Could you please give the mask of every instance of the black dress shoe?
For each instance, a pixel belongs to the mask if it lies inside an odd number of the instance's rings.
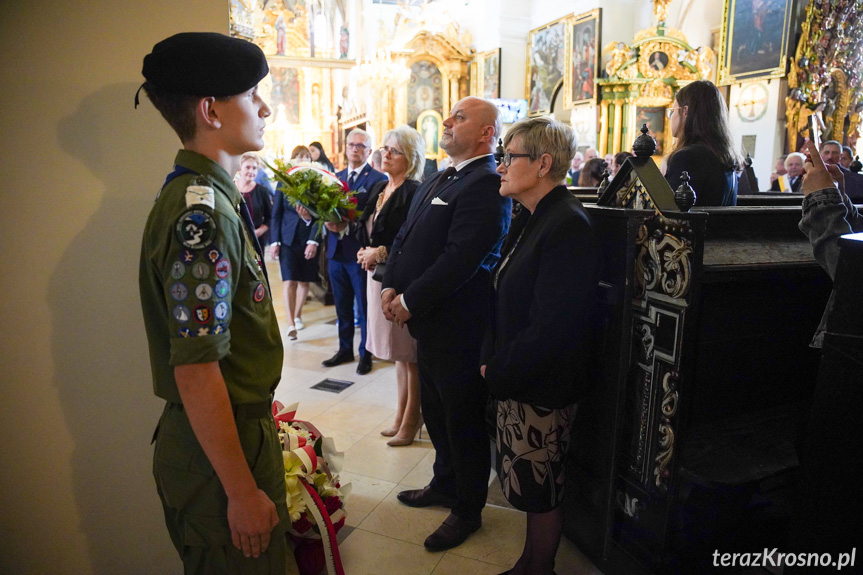
[[[456,499],[434,491],[429,485],[421,489],[401,491],[397,495],[397,499],[401,502],[412,507],[419,507],[438,506],[450,508],[456,503]]]
[[[371,354],[367,352],[366,355],[360,357],[356,371],[357,374],[362,375],[368,374],[372,369],[372,359]]]
[[[351,352],[342,351],[338,351],[334,356],[321,362],[324,367],[334,367],[346,363],[352,362],[355,358]]]
[[[438,529],[424,541],[424,546],[431,551],[441,551],[453,548],[464,542],[470,534],[478,530],[481,526],[481,520],[472,521],[463,519],[451,513]]]

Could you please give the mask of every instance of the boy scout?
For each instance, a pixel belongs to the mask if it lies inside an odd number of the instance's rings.
[[[265,120],[272,112],[257,92],[257,84],[269,71],[263,52],[252,43],[212,33],[182,33],[160,41],[143,61],[144,92],[179,136],[183,146],[176,156],[176,165],[156,199],[143,234],[139,281],[145,327],[148,339],[155,394],[167,401],[155,437],[154,474],[172,541],[183,559],[186,573],[284,573],[287,547],[284,532],[288,525],[282,457],[270,408],[271,396],[279,380],[283,358],[283,348],[257,240],[246,223],[248,212],[232,180],[244,152],[262,149]]]

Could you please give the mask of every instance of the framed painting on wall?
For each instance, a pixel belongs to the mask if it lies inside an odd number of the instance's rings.
[[[497,48],[478,54],[477,59],[478,76],[477,91],[478,95],[483,98],[500,98],[500,76],[501,48]]]
[[[570,16],[564,17],[532,30],[528,34],[526,71],[525,96],[528,102],[528,116],[536,116],[545,115],[551,112],[552,100],[558,87],[562,83],[565,71],[567,26]]]
[[[723,21],[721,30],[718,84],[723,85],[734,84],[749,80],[777,78],[786,76],[789,42],[790,26],[793,14],[794,0],[725,0]]]
[[[443,134],[443,118],[441,114],[434,110],[426,110],[417,115],[416,128],[423,137],[425,144],[425,158],[439,160],[443,158],[444,153],[440,145],[440,139]]]
[[[596,86],[595,82],[599,69],[599,47],[601,47],[601,7],[577,16],[573,16],[568,24],[569,30],[567,36],[567,54],[568,58],[564,83],[564,107],[569,108],[587,101],[596,100]]]

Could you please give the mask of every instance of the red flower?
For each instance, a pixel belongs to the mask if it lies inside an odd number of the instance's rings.
[[[292,525],[295,531],[301,534],[309,530],[312,526],[305,513],[298,520],[294,521]]]
[[[323,502],[327,511],[330,516],[337,511],[342,507],[342,503],[340,499],[336,496],[332,496],[323,498]]]

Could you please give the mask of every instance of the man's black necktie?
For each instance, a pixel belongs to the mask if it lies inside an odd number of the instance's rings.
[[[423,203],[424,204],[430,201],[441,186],[457,171],[455,167],[451,166],[445,169],[439,178],[432,187],[429,191],[424,198]]]
[[[353,190],[357,179],[357,171],[352,171],[349,176],[348,181],[348,186],[350,190]]]

